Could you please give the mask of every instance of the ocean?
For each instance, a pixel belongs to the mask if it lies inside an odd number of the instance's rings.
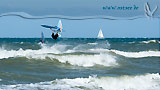
[[[160,90],[160,55],[159,46],[160,42],[158,38],[107,38],[103,39],[89,38],[63,38],[56,40],[50,38],[46,38],[44,44],[40,43],[40,38],[0,38],[0,90]]]

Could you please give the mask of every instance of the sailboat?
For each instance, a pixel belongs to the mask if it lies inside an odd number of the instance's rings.
[[[101,39],[105,38],[104,37],[101,29],[100,29],[97,37]]]

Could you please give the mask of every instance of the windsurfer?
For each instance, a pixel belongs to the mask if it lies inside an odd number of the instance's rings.
[[[54,36],[54,32],[52,32],[52,38],[56,40],[58,37],[58,31]]]

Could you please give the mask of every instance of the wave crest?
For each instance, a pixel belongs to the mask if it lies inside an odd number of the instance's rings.
[[[151,57],[160,57],[160,52],[158,51],[148,51],[134,52],[127,52],[115,50],[109,50],[112,52],[116,53],[116,54],[124,56],[130,58],[138,58]]]
[[[42,45],[42,48],[38,50],[27,49],[25,50],[21,49],[17,50],[10,50],[0,49],[0,59],[2,59],[14,57],[25,57],[28,59],[40,59],[44,60],[48,58],[49,58],[52,60],[57,60],[61,63],[69,63],[69,64],[77,66],[90,67],[97,65],[110,66],[117,66],[118,64],[118,60],[117,55],[121,55],[130,58],[136,58],[153,57],[160,57],[160,52],[158,51],[150,51],[132,52],[127,52],[115,50],[101,49],[90,49],[82,50],[81,48],[83,45],[80,47],[79,45],[76,47],[72,49],[68,49],[68,45],[62,45],[56,44],[52,46],[50,46]],[[116,54],[113,54],[114,53]]]
[[[46,46],[47,45],[42,45],[42,48],[38,50],[27,49],[25,50],[24,51],[21,47],[19,50],[10,50],[0,49],[0,59],[8,58],[13,57],[26,57],[40,55],[51,53],[54,54],[58,54],[62,53],[67,45],[58,45],[56,44],[50,47]]]
[[[157,74],[148,74],[142,75],[130,76],[124,75],[126,76],[114,77],[107,77],[109,76],[103,77],[99,77],[89,76],[88,78],[84,78],[66,79],[57,79],[53,81],[45,82],[26,84],[8,85],[2,85],[1,84],[0,89],[6,89],[11,90],[16,89],[24,89],[28,90],[40,88],[38,89],[54,89],[65,90],[63,89],[72,90],[83,90],[87,89],[96,90],[159,90],[160,88],[160,76],[157,72]]]
[[[33,50],[29,49],[25,50],[21,49],[17,50],[12,50],[8,51],[3,49],[0,50],[0,59],[2,59],[14,57],[25,57],[29,59],[37,59],[35,60],[39,59],[44,60],[47,58],[50,58],[51,60],[55,60],[55,59],[59,61],[61,63],[68,63],[72,65],[87,67],[91,67],[97,65],[110,66],[114,66],[118,65],[116,58],[116,56],[114,56],[108,53],[88,54],[83,53],[77,54],[76,53],[75,54],[76,50],[73,50],[74,52],[71,53],[70,51],[68,54],[68,50],[66,50],[64,49],[68,46],[66,45],[54,45],[50,47],[44,46],[42,46],[42,48],[38,50]]]
[[[116,58],[117,57],[112,56],[108,54],[100,54],[96,55],[73,55],[56,57],[60,62],[64,63],[68,63],[72,65],[74,65],[86,67],[90,67],[96,65],[110,66],[114,66],[118,65]]]
[[[150,40],[148,41],[143,41],[139,43],[143,43],[146,44],[151,43],[160,43],[160,41],[156,40]]]

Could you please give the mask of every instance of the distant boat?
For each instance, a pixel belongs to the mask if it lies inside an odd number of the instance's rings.
[[[100,29],[97,37],[102,39],[103,38],[104,38],[103,34],[101,29]]]

